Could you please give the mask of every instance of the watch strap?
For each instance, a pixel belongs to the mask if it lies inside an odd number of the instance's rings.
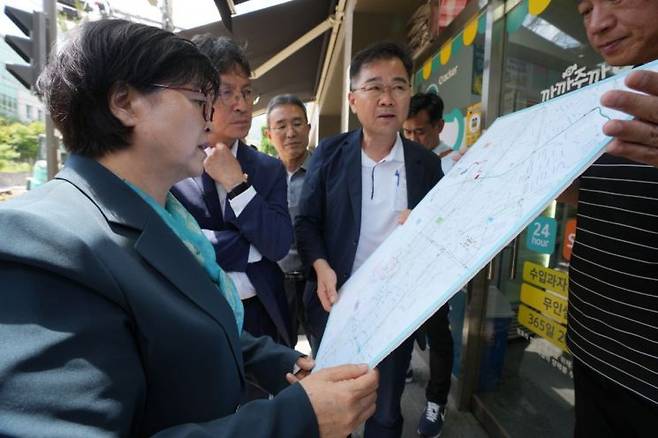
[[[229,200],[233,199],[244,192],[249,188],[251,187],[251,184],[246,181],[243,181],[232,189],[232,190],[227,193],[227,196]]]

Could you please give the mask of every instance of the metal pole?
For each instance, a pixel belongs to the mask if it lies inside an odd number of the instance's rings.
[[[173,17],[172,10],[172,0],[163,0],[161,5],[162,19],[162,29],[169,31],[174,31]]]
[[[50,114],[46,106],[44,113],[45,113],[45,127],[47,151],[47,174],[49,180],[53,178],[59,169],[58,144],[58,140],[54,133],[55,128]],[[47,33],[46,38],[41,38],[41,41],[45,44],[44,57],[42,60],[42,68],[46,65],[51,52],[55,46],[57,34],[56,0],[43,0],[43,9],[47,24]]]
[[[343,78],[342,97],[341,120],[341,132],[345,132],[349,131],[349,121],[350,109],[347,95],[350,89],[349,67],[351,62],[352,52],[353,23],[354,11],[356,1],[348,1],[345,12],[343,24],[344,28],[344,40],[343,45],[344,49],[343,58]]]
[[[487,301],[490,281],[495,282],[495,261],[491,261],[488,266],[477,274],[469,283],[468,296],[468,303],[465,316],[464,331],[466,338],[462,351],[461,375],[457,390],[457,404],[459,410],[467,410],[471,408],[471,404],[478,389],[481,353],[485,339]],[[498,115],[498,110],[500,87],[502,73],[503,37],[498,31],[494,29],[494,24],[504,10],[504,2],[500,0],[490,0],[487,5],[487,15],[485,35],[484,60],[485,70],[483,76],[482,106],[484,123],[487,128]]]
[[[328,18],[322,22],[282,50],[276,54],[259,66],[253,71],[252,78],[255,79],[259,78],[278,65],[283,61],[323,34],[333,26],[333,18]]]

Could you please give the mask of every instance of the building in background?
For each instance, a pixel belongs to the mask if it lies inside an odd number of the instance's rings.
[[[12,120],[16,120],[25,123],[44,120],[44,111],[43,106],[37,97],[35,96],[11,75],[5,68],[5,64],[12,63],[23,63],[23,60],[4,42],[4,34],[0,39],[0,116]]]
[[[572,358],[565,341],[568,301],[568,269],[576,224],[576,207],[554,202],[496,257],[478,282],[473,282],[465,312],[451,315],[458,325],[465,318],[479,323],[471,324],[456,348],[463,358],[455,376],[467,390],[457,395],[460,405],[471,409],[492,436],[532,436],[537,438],[573,435],[574,401]],[[442,27],[434,41],[416,53],[415,91],[436,92],[444,99],[446,126],[440,137],[454,149],[466,149],[475,142],[481,129],[491,125],[496,118],[549,100],[591,84],[617,73],[619,69],[608,66],[590,46],[574,2],[567,0],[474,1],[470,0],[446,27]],[[472,331],[485,334],[474,337]]]

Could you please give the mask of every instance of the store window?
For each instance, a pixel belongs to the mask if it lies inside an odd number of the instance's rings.
[[[445,126],[440,139],[454,150],[464,149],[475,143],[481,132],[481,109],[484,55],[484,33],[486,25],[486,15],[483,13],[471,19],[461,31],[444,43],[436,53],[425,62],[415,75],[414,88],[416,92],[435,92],[443,99]]]
[[[575,206],[554,202],[497,257],[495,277],[490,286],[487,316],[487,343],[483,346],[478,398],[505,432],[512,437],[567,437],[573,434],[573,414],[574,398],[572,372],[572,358],[566,347],[566,319],[568,303],[568,266],[576,227]],[[573,0],[523,0],[504,16],[505,36],[502,64],[503,68],[499,113],[503,115],[546,101],[610,76],[618,71],[605,64],[589,45]]]
[[[453,150],[465,150],[476,142],[481,132],[481,109],[484,56],[484,35],[486,24],[486,13],[481,13],[469,20],[463,28],[445,42],[433,56],[426,60],[414,76],[414,92],[429,92],[438,94],[444,102],[444,127],[439,139]],[[467,297],[466,290],[461,290],[449,301],[450,307],[449,316],[454,348],[453,375],[458,378],[461,374],[462,338]]]

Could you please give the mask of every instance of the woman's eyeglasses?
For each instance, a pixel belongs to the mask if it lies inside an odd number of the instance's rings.
[[[214,109],[213,104],[214,100],[213,96],[206,93],[199,89],[195,89],[158,84],[151,84],[151,86],[159,88],[175,90],[181,92],[186,97],[194,102],[197,102],[201,107],[204,121],[208,122],[212,122],[214,113]]]

